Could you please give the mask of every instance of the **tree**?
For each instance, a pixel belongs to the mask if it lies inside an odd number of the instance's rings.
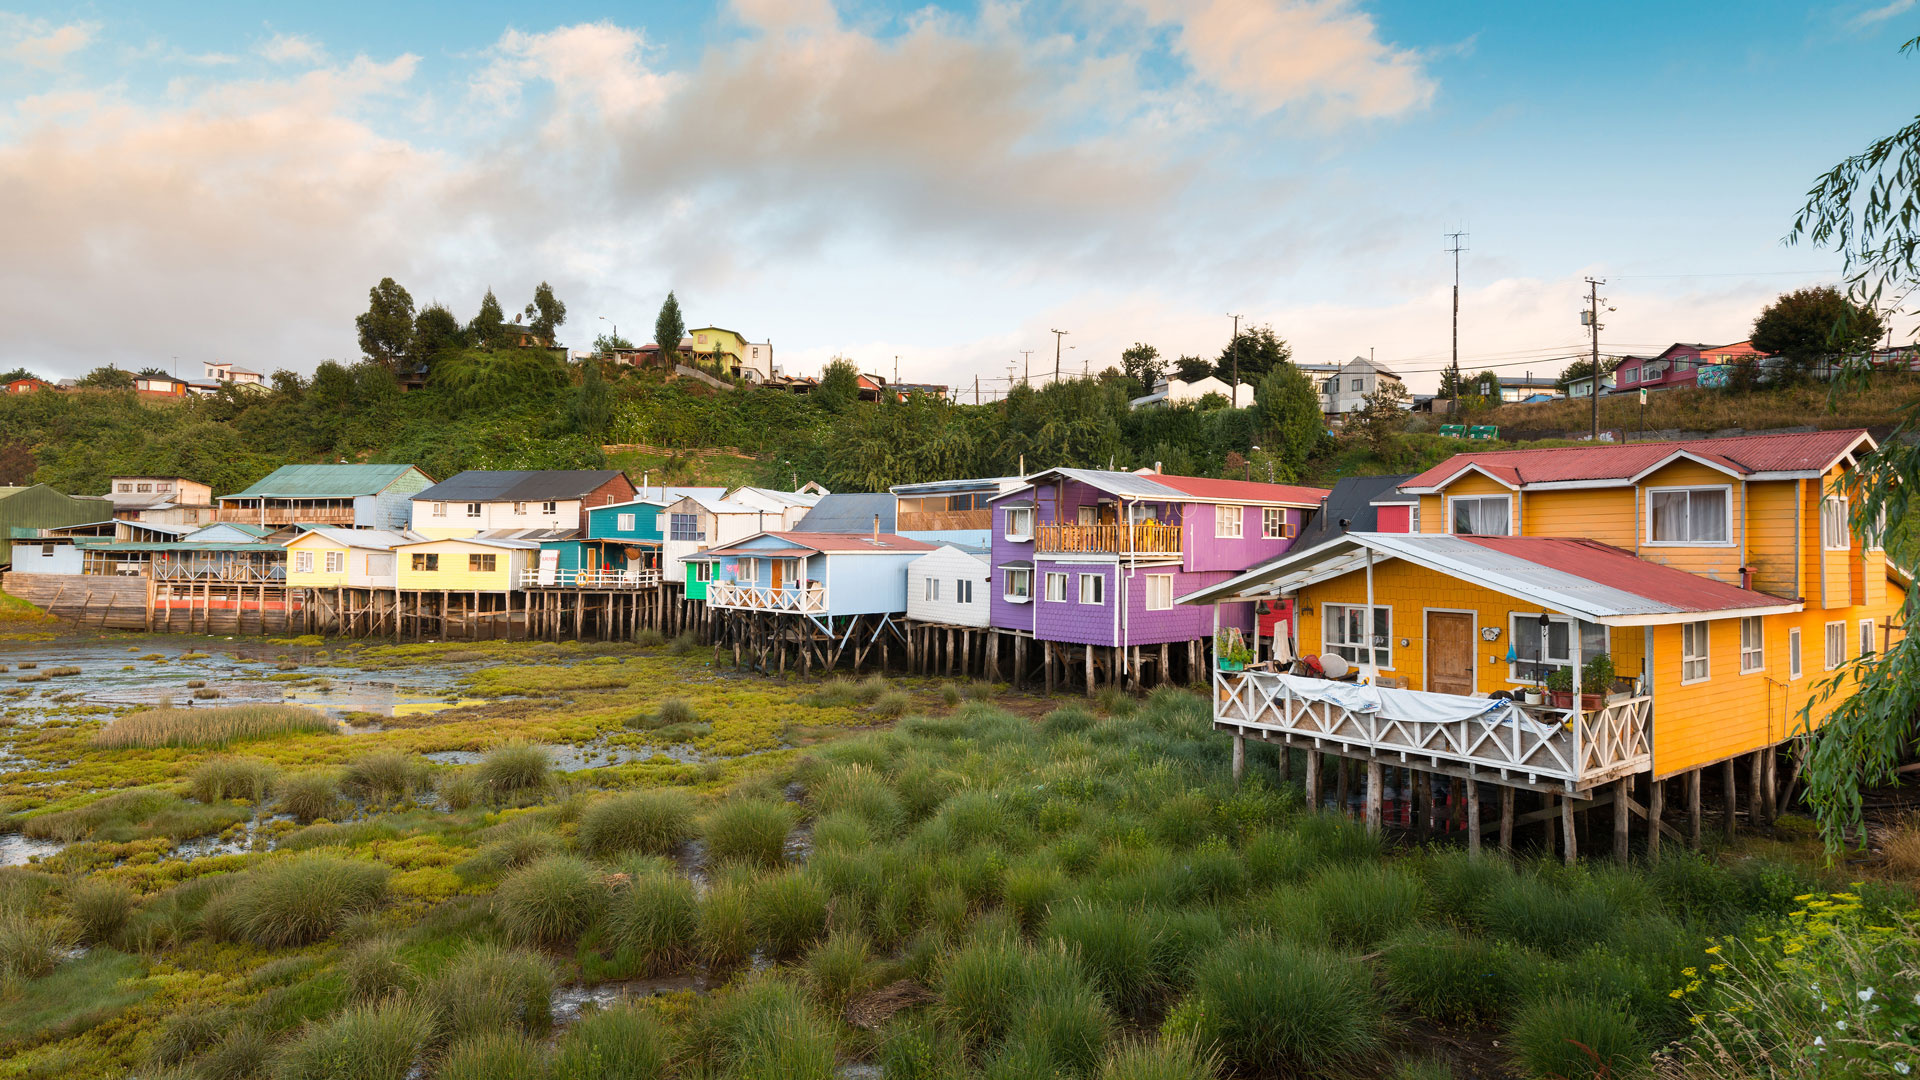
[[[130,372],[110,366],[96,368],[78,380],[78,386],[103,389],[132,389],[134,382],[134,375]]]
[[[1864,788],[1897,782],[1896,770],[1920,727],[1920,634],[1904,633],[1875,655],[1856,659],[1821,684],[1799,713],[1801,737],[1810,744],[1804,767],[1808,797],[1830,852],[1843,848],[1848,830],[1861,822]],[[1884,294],[1907,295],[1920,282],[1920,133],[1920,117],[1835,166],[1815,182],[1788,238],[1839,250],[1846,260],[1849,302],[1873,310]],[[1920,483],[1920,443],[1906,437],[1920,425],[1920,401],[1909,401],[1901,411],[1901,423],[1853,470],[1853,527],[1873,531],[1881,520],[1897,524],[1882,536],[1889,564],[1912,567],[1920,550],[1911,527],[1912,494]],[[1911,628],[1920,616],[1920,590],[1908,589],[1897,622]],[[1866,365],[1855,362],[1844,367],[1834,389],[1865,383]],[[1813,735],[1807,735],[1812,710],[1837,695],[1842,697]],[[1902,52],[1915,50],[1920,38],[1903,44]]]
[[[1576,359],[1561,370],[1557,380],[1563,389],[1569,389],[1571,383],[1589,378],[1591,374],[1593,364],[1590,358]],[[1601,357],[1600,364],[1603,377],[1614,373],[1622,363],[1623,357]]]
[[[859,369],[850,359],[836,355],[824,368],[819,384],[811,395],[830,411],[842,411],[859,400]],[[670,293],[669,304],[673,300]]]
[[[656,318],[655,337],[663,358],[671,358],[677,356],[680,343],[687,333],[675,292],[670,291],[663,303]]]
[[[1207,377],[1213,373],[1213,366],[1211,362],[1197,356],[1182,355],[1176,360],[1174,366],[1174,375],[1183,382],[1192,382]]]
[[[1395,439],[1406,427],[1411,398],[1400,381],[1385,378],[1378,380],[1375,390],[1364,396],[1362,408],[1350,418],[1350,428],[1366,441],[1377,456],[1387,457]]]
[[[1755,349],[1781,358],[1775,370],[1779,382],[1794,382],[1806,378],[1818,368],[1824,369],[1868,351],[1884,330],[1882,318],[1869,306],[1856,303],[1831,286],[1818,286],[1787,292],[1765,308],[1753,324],[1752,342]]]
[[[1161,361],[1159,350],[1151,345],[1137,342],[1132,346],[1122,351],[1121,358],[1121,371],[1135,382],[1141,394],[1151,393],[1165,369],[1165,364]]]
[[[467,338],[473,346],[485,349],[494,349],[507,344],[509,331],[506,326],[504,311],[490,287],[486,292],[478,312],[467,328]]]
[[[1260,446],[1273,460],[1276,481],[1293,484],[1303,478],[1307,462],[1325,436],[1326,426],[1313,381],[1290,362],[1284,362],[1265,374],[1255,390],[1255,405],[1260,421]]]
[[[1282,339],[1278,339],[1269,325],[1249,329],[1238,334],[1222,352],[1214,367],[1214,374],[1223,380],[1231,382],[1237,369],[1239,379],[1244,383],[1257,384],[1264,375],[1280,363],[1289,362],[1292,355],[1290,345]]]
[[[595,338],[593,350],[597,355],[606,355],[616,350],[629,350],[634,349],[632,343],[623,337],[609,333],[602,333]]]
[[[421,310],[415,318],[407,352],[410,360],[416,363],[430,365],[437,356],[446,351],[461,348],[466,344],[465,335],[455,315],[444,305],[437,302]]]
[[[393,278],[388,277],[367,291],[367,310],[352,321],[360,331],[360,351],[367,359],[377,361],[391,368],[399,363],[413,337],[413,299]]]
[[[548,342],[554,341],[558,329],[566,320],[566,306],[555,295],[548,283],[542,281],[535,291],[533,301],[526,306],[524,313],[529,327],[532,333]]]
[[[589,357],[583,362],[581,381],[575,392],[572,409],[572,418],[576,429],[584,434],[597,438],[602,437],[612,422],[614,407],[613,394],[602,375],[600,359]]]

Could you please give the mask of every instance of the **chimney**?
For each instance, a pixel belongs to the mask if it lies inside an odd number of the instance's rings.
[[[1752,590],[1753,586],[1752,584],[1753,568],[1746,566],[1739,567],[1740,577],[1740,587],[1744,590]]]
[[[880,534],[880,515],[876,514],[873,517],[873,539],[877,544]]]
[[[1153,473],[1157,475],[1162,472],[1162,462],[1157,460],[1153,463]]]

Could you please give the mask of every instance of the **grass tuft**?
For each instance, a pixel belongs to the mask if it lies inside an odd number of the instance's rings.
[[[598,873],[588,863],[570,856],[549,856],[513,872],[501,884],[495,895],[495,911],[508,936],[523,942],[553,943],[571,939],[586,929],[599,914],[607,898],[607,890]]]
[[[480,780],[471,769],[460,768],[442,771],[434,779],[433,784],[435,792],[448,809],[456,812],[466,810],[481,801],[483,792]]]
[[[482,1032],[461,1040],[450,1047],[434,1073],[435,1080],[544,1080],[547,1074],[545,1056],[541,1046],[518,1032]]]
[[[776,866],[785,862],[785,843],[793,824],[793,810],[786,804],[768,799],[736,798],[723,803],[709,813],[700,825],[711,857],[721,860],[733,860],[761,866]]]
[[[429,784],[425,762],[418,757],[397,751],[382,751],[360,757],[348,765],[340,783],[341,788],[349,794],[375,805],[395,804],[411,798],[417,791],[425,790]]]
[[[322,819],[331,819],[341,807],[336,776],[328,772],[310,771],[289,776],[279,783],[280,794],[277,805],[280,811],[289,815],[303,825]]]
[[[501,745],[486,755],[478,767],[479,782],[492,798],[499,801],[545,790],[550,781],[551,762],[545,748],[523,741],[516,740]]]
[[[1647,1044],[1633,1018],[1617,1006],[1583,998],[1557,997],[1529,1003],[1517,1014],[1509,1033],[1510,1046],[1530,1075],[1578,1080],[1627,1080],[1649,1073]]]
[[[108,942],[126,925],[134,910],[137,900],[133,890],[118,882],[87,878],[77,882],[70,891],[67,900],[67,915],[82,942],[94,944]]]
[[[223,746],[231,742],[295,734],[325,734],[337,731],[326,715],[311,709],[289,705],[255,704],[199,708],[164,708],[139,711],[118,718],[94,736],[94,746],[107,749]]]
[[[890,689],[876,697],[869,707],[869,711],[878,716],[889,718],[899,718],[912,708],[913,702],[912,696],[904,690]]]
[[[340,969],[351,995],[357,1000],[375,1000],[411,990],[417,983],[417,973],[405,963],[400,942],[394,938],[376,937],[358,943],[341,954]]]
[[[635,1007],[623,1006],[587,1014],[564,1032],[555,1049],[550,1080],[658,1080],[666,1076],[670,1058],[668,1039],[651,1015]]]
[[[811,876],[799,871],[790,871],[766,877],[753,890],[753,917],[756,930],[773,958],[784,961],[795,959],[805,954],[825,932],[828,906],[827,890]]]
[[[232,935],[267,948],[306,944],[332,935],[349,917],[375,909],[386,899],[388,868],[377,864],[322,855],[303,855],[251,871],[224,899],[224,916]]]
[[[655,714],[658,722],[661,726],[694,723],[698,718],[697,713],[690,701],[682,697],[669,697],[661,702]]]
[[[189,792],[194,799],[207,804],[237,798],[261,804],[271,792],[277,773],[276,767],[262,759],[224,756],[210,759],[197,766],[189,777]]]
[[[1604,897],[1585,891],[1564,891],[1541,874],[1523,874],[1497,883],[1486,895],[1481,918],[1490,934],[1557,956],[1568,956],[1604,938],[1613,918]]]
[[[1382,1011],[1365,968],[1344,957],[1256,937],[1244,937],[1224,944],[1199,963],[1192,997],[1199,1008],[1202,1034],[1216,1045],[1228,1071],[1320,1075],[1350,1071],[1369,1058],[1381,1044]]]
[[[669,856],[691,833],[693,806],[691,797],[686,792],[670,789],[651,789],[607,797],[590,804],[581,817],[577,837],[582,849],[593,858],[606,858],[631,852]]]
[[[1462,1022],[1489,1019],[1510,1005],[1518,991],[1514,958],[1506,949],[1449,929],[1413,930],[1388,943],[1382,951],[1388,992],[1419,1014],[1441,1021]]]
[[[655,869],[632,874],[627,884],[613,892],[606,920],[605,943],[614,949],[625,969],[656,976],[677,970],[695,960],[701,909],[692,882],[677,874]]]
[[[405,1080],[431,1035],[432,1021],[428,1011],[411,1002],[399,999],[350,1007],[326,1020],[311,1024],[280,1053],[273,1072],[275,1080]]]
[[[436,1040],[443,1042],[485,1032],[498,1031],[504,1023],[528,1035],[544,1035],[550,1027],[554,976],[550,964],[538,953],[482,942],[469,945],[423,988],[420,997],[431,1006]]]
[[[1321,872],[1309,885],[1306,899],[1335,944],[1347,947],[1366,948],[1418,921],[1422,905],[1422,882],[1412,874],[1391,865],[1336,865]]]

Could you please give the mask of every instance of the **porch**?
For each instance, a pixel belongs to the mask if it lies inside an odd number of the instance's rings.
[[[232,523],[276,527],[296,524],[350,526],[355,525],[355,509],[353,500],[267,500],[264,507],[257,502],[246,504],[223,502],[213,514],[214,523]]]
[[[713,581],[708,588],[707,603],[709,607],[811,614],[825,614],[827,609],[825,584],[811,581],[789,583],[775,587],[725,581]]]
[[[1129,525],[1113,524],[1078,525],[1042,524],[1036,530],[1036,550],[1043,554],[1108,554],[1179,555],[1182,551],[1182,526],[1148,521]]]
[[[606,569],[585,570],[527,568],[522,571],[520,583],[521,588],[631,589],[653,588],[661,583],[661,571],[657,568]]]
[[[1494,699],[1375,687],[1271,672],[1216,672],[1214,718],[1217,729],[1375,762],[1413,765],[1423,770],[1578,798],[1589,797],[1593,788],[1650,769],[1652,697],[1644,694],[1613,695],[1594,711],[1530,706]]]

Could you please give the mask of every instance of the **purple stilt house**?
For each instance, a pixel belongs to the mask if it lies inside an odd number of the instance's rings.
[[[1200,658],[1216,627],[1213,609],[1175,605],[1175,598],[1220,581],[1287,550],[1328,492],[1317,488],[1158,474],[1061,468],[1040,473],[992,501],[992,627],[1016,635],[1016,671],[1022,682],[1039,664],[1049,685],[1068,678],[1077,656],[1089,687],[1097,681],[1139,683],[1144,667],[1153,683],[1181,674],[1189,681],[1201,679]],[[1218,625],[1251,631],[1254,617],[1251,604],[1222,605]],[[1027,640],[1039,643],[1035,655],[1027,656]]]

